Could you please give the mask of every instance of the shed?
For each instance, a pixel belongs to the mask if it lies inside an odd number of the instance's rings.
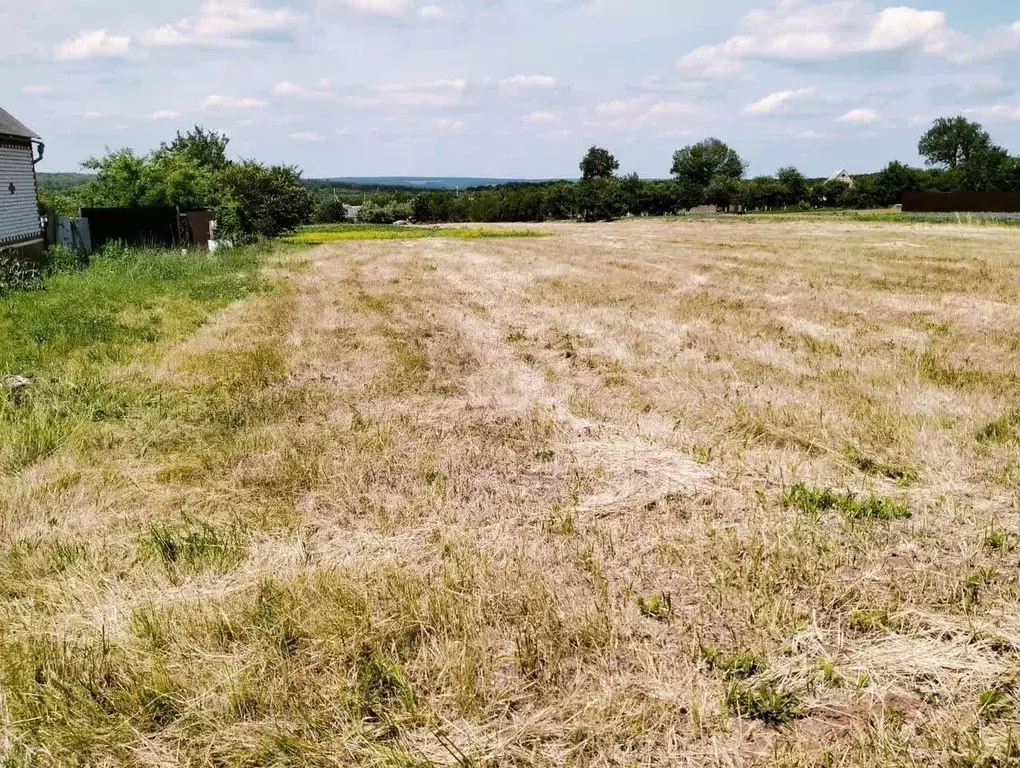
[[[41,251],[44,245],[44,237],[41,225],[38,206],[38,194],[35,165],[42,156],[43,146],[36,134],[0,107],[0,250]],[[39,159],[34,158],[33,146],[36,142],[39,146]]]

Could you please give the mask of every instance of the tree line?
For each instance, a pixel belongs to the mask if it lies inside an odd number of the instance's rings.
[[[705,205],[724,211],[805,210],[815,208],[879,208],[900,203],[904,191],[1020,191],[1020,159],[994,143],[986,129],[963,117],[939,118],[921,138],[917,149],[926,162],[923,169],[895,161],[876,173],[856,177],[854,184],[807,178],[794,167],[781,168],[775,175],[747,178],[747,163],[731,146],[713,137],[675,151],[668,180],[645,180],[635,174],[619,175],[619,162],[606,148],[592,147],[579,162],[580,180],[515,184],[453,192],[393,188],[335,187],[303,180],[299,171],[292,166],[267,166],[252,160],[231,161],[226,155],[228,136],[198,126],[143,156],[125,148],[85,161],[83,168],[95,173],[89,182],[72,190],[46,193],[43,202],[47,208],[71,215],[80,207],[172,206],[183,210],[214,209],[221,236],[241,241],[278,236],[306,223],[346,222],[349,204],[360,207],[360,222],[383,224],[403,220],[425,223],[454,222],[520,222],[571,219],[594,221],[628,216],[658,216],[675,214]]]
[[[876,173],[856,177],[853,184],[808,178],[794,167],[784,167],[771,176],[746,177],[747,163],[731,146],[716,138],[709,138],[676,151],[668,180],[644,180],[633,174],[618,176],[619,162],[607,149],[592,146],[579,164],[580,180],[532,184],[517,184],[455,192],[378,191],[372,194],[318,190],[317,221],[342,221],[343,206],[335,207],[338,200],[351,203],[367,200],[360,219],[383,223],[405,218],[418,222],[511,222],[562,219],[604,220],[621,217],[670,215],[708,205],[722,211],[808,210],[818,208],[879,208],[900,204],[904,191],[1020,191],[1020,160],[993,142],[986,129],[963,117],[939,118],[921,138],[917,149],[925,161],[924,169],[893,161]]]

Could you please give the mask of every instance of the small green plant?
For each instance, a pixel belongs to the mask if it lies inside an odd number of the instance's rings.
[[[819,671],[821,671],[823,680],[827,684],[837,687],[843,684],[843,678],[838,669],[838,662],[828,657],[821,657],[818,662]]]
[[[672,615],[673,609],[671,596],[668,594],[659,594],[650,596],[638,598],[638,606],[640,611],[643,616],[659,621],[667,621]]]
[[[550,515],[546,525],[547,532],[554,535],[571,536],[575,534],[577,529],[576,522],[572,512],[568,510],[564,512],[553,510]]]
[[[728,653],[712,646],[701,646],[701,652],[706,662],[711,668],[721,672],[727,679],[745,679],[761,673],[766,669],[766,663],[762,656],[746,650],[740,650]]]
[[[535,457],[536,461],[546,462],[550,462],[554,460],[555,456],[555,452],[551,450],[543,450],[536,452]]]
[[[848,516],[858,519],[865,518],[881,520],[892,520],[909,518],[911,514],[907,506],[885,497],[872,496],[863,501],[857,501],[848,495],[842,508]]]
[[[707,465],[711,462],[713,454],[713,447],[700,445],[695,447],[694,452],[694,458],[695,462],[701,465]]]
[[[734,681],[728,686],[725,699],[727,707],[735,716],[753,719],[772,725],[785,725],[803,716],[803,706],[798,695],[791,691],[785,690],[773,683],[763,683],[751,684],[741,681]]]
[[[848,620],[848,624],[851,629],[862,632],[872,632],[890,627],[890,614],[888,610],[884,608],[874,607],[864,607],[856,610],[852,613]]]
[[[831,489],[820,489],[812,488],[802,483],[796,483],[782,495],[782,503],[784,507],[797,509],[806,513],[818,514],[836,507],[839,502],[839,498]]]
[[[511,326],[506,336],[506,341],[509,343],[515,343],[525,341],[527,338],[526,329],[516,326]]]
[[[1001,719],[1011,714],[1014,708],[1014,702],[1001,688],[993,688],[980,693],[979,700],[978,714],[981,721],[988,722]]]
[[[998,571],[992,567],[981,567],[967,575],[964,585],[964,605],[972,605],[980,602],[983,589],[994,582],[998,576]]]
[[[810,487],[802,483],[796,483],[782,495],[781,502],[784,507],[797,509],[817,517],[825,511],[835,510],[849,518],[856,519],[895,520],[911,517],[911,513],[907,505],[888,498],[872,495],[866,499],[860,501],[850,492],[839,494],[828,488],[820,489]]]
[[[1016,547],[1016,537],[1006,531],[999,529],[991,529],[986,533],[984,541],[984,547],[990,551],[998,553],[1008,553],[1013,551]]]

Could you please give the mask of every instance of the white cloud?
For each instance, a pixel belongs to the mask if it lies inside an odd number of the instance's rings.
[[[126,36],[109,35],[104,27],[103,29],[82,31],[77,38],[63,42],[55,47],[55,55],[58,60],[85,60],[95,58],[109,58],[124,57],[129,53],[130,45],[130,38]]]
[[[462,120],[448,118],[436,120],[436,127],[442,130],[449,131],[457,131],[461,129],[465,126],[465,122]]]
[[[172,110],[160,110],[152,113],[151,119],[156,121],[167,120],[172,120],[176,119],[180,116],[179,112]]]
[[[249,0],[205,0],[194,17],[148,30],[141,35],[141,43],[152,46],[184,46],[191,45],[227,48],[244,48],[254,44],[253,36],[290,29],[300,24],[303,19],[301,15],[286,7],[267,9],[251,5]]]
[[[838,118],[838,122],[846,123],[856,125],[865,125],[874,124],[882,119],[878,112],[870,108],[857,108],[849,111]]]
[[[949,36],[945,48],[946,56],[952,61],[959,63],[968,63],[976,61],[991,59],[1010,54],[1020,50],[1020,21],[1011,25],[996,27],[985,32],[979,40],[964,34],[956,33]]]
[[[501,89],[508,91],[517,91],[529,89],[552,89],[557,87],[558,83],[556,79],[547,75],[516,75],[499,80],[498,84]]]
[[[557,115],[551,112],[537,111],[521,117],[523,122],[531,124],[547,124],[556,122],[559,119]]]
[[[770,94],[746,106],[743,111],[747,116],[771,116],[782,112],[793,102],[812,98],[818,94],[815,88],[803,88],[805,89],[781,91]]]
[[[985,119],[1020,120],[1020,106],[1014,106],[998,104],[985,106],[973,109],[965,110],[965,114]]]
[[[213,94],[206,97],[203,103],[203,107],[207,109],[213,109],[217,108],[239,110],[252,110],[264,108],[269,105],[267,101],[249,97],[234,97],[224,96],[217,94]]]
[[[431,20],[436,20],[445,18],[447,15],[445,10],[441,6],[433,4],[423,6],[419,10],[419,16],[424,19]]]
[[[384,85],[367,94],[354,97],[351,101],[355,106],[370,107],[396,106],[407,108],[442,109],[460,105],[463,94],[467,87],[467,82],[462,78],[452,78],[450,79],[439,79],[421,83]]]
[[[53,92],[53,87],[46,84],[27,84],[22,88],[22,92],[27,95],[45,95]]]
[[[273,88],[274,95],[289,97],[312,101],[321,101],[336,98],[329,79],[321,79],[311,86],[305,86],[286,81],[279,82]]]
[[[808,129],[799,132],[793,137],[801,140],[820,140],[826,138],[826,136],[816,131]]]
[[[719,44],[701,46],[678,60],[681,69],[701,77],[723,77],[740,71],[745,60],[764,59],[791,62],[813,62],[864,54],[916,49],[931,53],[941,53],[945,49],[948,33],[945,14],[939,11],[927,11],[906,7],[887,8],[877,13],[861,0],[836,0],[820,3],[809,3],[802,0],[777,0],[772,9],[753,11],[744,17],[736,34]]]
[[[295,141],[302,142],[315,143],[324,141],[325,137],[315,132],[302,131],[289,134],[289,138]]]
[[[348,6],[353,9],[364,13],[382,15],[396,16],[405,14],[408,9],[408,5],[407,0],[341,0]]]
[[[621,116],[634,113],[639,108],[647,103],[647,99],[643,98],[631,98],[633,99],[618,100],[600,103],[595,106],[595,113],[604,116]]]
[[[600,103],[595,106],[594,111],[599,117],[609,118],[612,124],[623,127],[638,123],[657,122],[665,118],[693,115],[699,111],[697,106],[686,102],[678,101],[655,100],[649,96],[642,96],[628,99],[624,99]]]
[[[671,101],[659,101],[653,103],[645,113],[644,118],[649,119],[658,117],[679,116],[689,115],[698,111],[697,107],[687,102]]]

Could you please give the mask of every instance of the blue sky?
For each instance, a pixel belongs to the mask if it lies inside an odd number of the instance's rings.
[[[89,155],[125,145],[145,151],[195,122],[230,133],[232,155],[300,165],[308,176],[371,175],[574,176],[581,153],[594,142],[613,150],[624,170],[655,178],[667,175],[673,150],[711,134],[729,141],[751,162],[751,173],[768,173],[792,163],[811,175],[825,175],[844,166],[856,173],[876,169],[893,158],[917,162],[916,141],[933,117],[962,113],[985,124],[999,143],[1020,154],[1020,11],[1014,0],[926,0],[916,5],[892,5],[861,0],[732,0],[726,4],[673,0],[166,0],[160,4],[123,0],[34,0],[30,14],[23,4],[5,3],[0,14],[0,104],[43,136],[48,146],[43,170],[73,170]]]

